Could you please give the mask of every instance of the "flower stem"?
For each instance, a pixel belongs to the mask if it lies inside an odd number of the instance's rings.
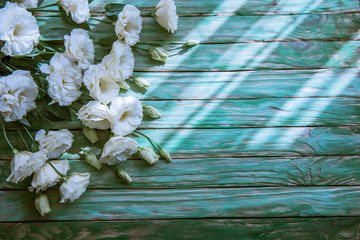
[[[62,128],[59,127],[51,121],[48,119],[43,115],[39,113],[39,114],[42,118],[48,122],[56,128],[60,130]]]
[[[148,52],[148,50],[137,46],[133,46],[133,48],[141,50]]]
[[[92,18],[94,20],[104,23],[112,25],[114,24],[111,22],[105,21],[100,19]]]
[[[33,10],[45,8],[53,6],[55,6],[59,3],[57,2],[52,4],[36,7],[38,8],[28,8],[28,10]]]
[[[48,161],[48,162],[50,165],[58,175],[60,175],[63,180],[65,181],[65,178],[66,176],[62,174],[55,168],[51,162],[52,161]]]
[[[11,73],[14,71],[14,70],[10,68],[10,67],[6,65],[1,61],[0,60],[0,64],[3,68]]]
[[[10,142],[7,136],[4,123],[3,118],[1,118],[2,128],[4,136],[8,144],[14,153],[15,149],[11,143]]]
[[[33,142],[33,143],[37,145],[37,144],[34,138],[27,128],[26,127],[24,124],[23,127]]]
[[[162,148],[158,143],[146,135],[136,130],[133,132],[137,132],[136,133],[141,135],[145,137],[150,143],[154,143],[161,151]]]
[[[20,130],[19,129],[18,127],[17,130],[17,131],[21,139],[25,146],[28,151],[32,151],[31,150],[25,140]]]

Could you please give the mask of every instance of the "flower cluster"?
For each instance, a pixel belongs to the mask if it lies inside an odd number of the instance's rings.
[[[91,174],[87,172],[71,172],[67,151],[71,151],[74,141],[74,134],[67,129],[50,130],[49,123],[58,128],[49,118],[70,116],[81,121],[83,134],[96,146],[101,146],[101,152],[95,153],[91,147],[82,147],[80,152],[86,162],[98,170],[104,165],[111,166],[125,183],[133,182],[130,175],[125,171],[115,166],[129,159],[136,153],[149,164],[156,164],[161,156],[167,161],[171,161],[170,154],[152,139],[137,130],[145,115],[154,119],[161,118],[161,113],[152,106],[145,106],[134,96],[121,94],[119,89],[130,90],[129,80],[133,81],[140,88],[149,88],[150,84],[145,78],[133,76],[135,61],[133,50],[140,41],[140,35],[143,27],[141,13],[137,7],[127,4],[117,14],[116,20],[113,25],[116,36],[108,53],[100,59],[95,59],[96,45],[87,31],[80,27],[91,18],[88,0],[61,0],[53,4],[38,7],[38,0],[14,0],[5,4],[0,10],[0,40],[4,42],[0,57],[0,73],[8,73],[0,78],[0,109],[3,133],[7,142],[13,151],[13,156],[10,166],[11,172],[6,181],[14,183],[18,183],[29,177],[33,177],[28,191],[36,193],[35,207],[42,216],[51,212],[50,202],[45,192],[49,188],[59,184],[60,203],[72,202],[80,197],[86,190],[90,182]],[[69,35],[64,35],[62,47],[40,39],[40,32],[34,13],[51,6],[58,6],[63,9],[63,13],[75,23]],[[152,15],[160,25],[173,34],[177,29],[178,18],[174,0],[160,0]],[[20,130],[18,132],[27,150],[17,150],[7,137],[5,124],[14,124],[9,126],[22,126],[32,141],[28,145]],[[165,62],[171,54],[160,46],[149,50],[150,56],[156,60]],[[153,148],[139,146],[136,137],[142,137],[148,140]],[[29,66],[21,68],[12,65],[13,61],[20,58],[24,60]],[[33,136],[28,127],[34,130],[37,122],[42,128]],[[103,131],[106,136],[100,142],[95,131]],[[199,43],[190,42],[184,44],[191,47]]]

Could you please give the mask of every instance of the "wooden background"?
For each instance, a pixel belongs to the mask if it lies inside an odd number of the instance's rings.
[[[360,60],[360,8],[358,0],[176,0],[179,23],[177,32],[172,35],[161,29],[150,15],[158,0],[136,1],[124,1],[139,7],[144,17],[141,43],[157,40],[182,41],[189,39],[201,40],[201,44],[170,59],[164,66],[150,59],[146,54],[136,50],[136,76],[146,77],[153,86],[145,93],[138,90],[128,92],[163,112],[163,118],[151,122],[145,121],[141,126],[142,131],[155,139],[173,154],[174,160],[170,165],[163,161],[152,167],[140,160],[129,160],[121,166],[133,177],[134,182],[130,185],[121,184],[111,169],[106,167],[97,173],[81,160],[71,160],[71,171],[87,170],[93,173],[88,191],[72,204],[61,204],[58,189],[47,191],[53,211],[47,217],[40,217],[33,207],[34,195],[26,190],[30,180],[17,185],[4,181],[9,174],[10,151],[2,137],[0,144],[0,203],[0,238],[11,239],[147,239],[360,239],[360,106]],[[38,14],[37,18],[44,38],[58,40],[70,31],[63,27],[59,17]],[[112,26],[90,20],[94,40],[109,35]],[[100,12],[108,1],[93,0],[92,10]],[[79,121],[62,123],[78,134]],[[74,151],[86,141],[79,133]],[[16,132],[9,132],[12,141],[17,141]],[[97,53],[98,59],[104,54],[99,47]],[[101,18],[103,13],[94,13],[94,17]]]

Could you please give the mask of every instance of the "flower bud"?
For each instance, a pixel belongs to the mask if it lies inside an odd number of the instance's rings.
[[[160,154],[163,158],[169,162],[173,161],[172,160],[170,154],[166,149],[160,148]]]
[[[147,88],[151,86],[150,84],[145,78],[141,77],[135,77],[134,80],[135,84],[140,87],[143,88]]]
[[[166,62],[169,56],[170,55],[168,51],[167,51],[161,47],[157,47],[149,49],[149,53],[152,59],[153,58],[155,60],[163,62]]]
[[[119,82],[118,84],[120,88],[126,90],[126,91],[130,89],[130,85],[125,81],[121,81],[123,82]]]
[[[197,45],[201,42],[200,41],[192,39],[190,39],[186,41],[185,45],[189,46],[187,47],[192,47]]]
[[[83,126],[82,131],[83,133],[91,143],[95,143],[95,142],[99,141],[99,139],[95,130],[87,127],[85,126]]]
[[[139,156],[143,159],[145,160],[150,164],[154,164],[158,162],[159,158],[159,157],[152,149],[148,147],[142,148],[143,147],[138,147]]]
[[[125,182],[129,184],[130,183],[133,181],[127,172],[123,170],[119,169],[115,172],[117,172],[117,174],[121,180],[122,179]]]
[[[92,166],[98,170],[99,170],[103,167],[102,166],[95,154],[92,153],[88,151],[83,150],[83,155],[84,153],[85,160],[88,164]]]
[[[51,212],[51,210],[48,198],[46,194],[42,193],[41,193],[37,195],[35,199],[34,205],[37,211],[43,216]]]
[[[144,106],[143,109],[144,113],[152,118],[156,119],[161,118],[162,114],[155,108],[151,106]]]

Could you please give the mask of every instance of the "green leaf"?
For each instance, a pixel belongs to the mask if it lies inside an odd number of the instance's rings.
[[[31,125],[29,121],[28,122],[27,118],[24,118],[18,121],[25,125],[29,127],[31,127]]]
[[[5,6],[6,2],[6,0],[0,0],[0,8],[3,8]]]
[[[107,37],[105,38],[99,38],[99,42],[100,44],[106,46],[110,46],[110,48],[113,44],[115,40],[116,42],[117,38],[113,37]]]
[[[87,22],[86,22],[79,24],[78,25],[75,21],[74,22],[70,16],[69,16],[64,12],[60,12],[60,15],[63,21],[67,24],[75,28],[81,28],[87,30],[91,30],[90,27]]]
[[[37,152],[38,150],[38,146],[34,143],[32,143],[30,149],[31,147],[31,151],[33,152]]]
[[[105,13],[107,17],[108,18],[112,20],[117,20],[118,16],[118,15],[123,9],[125,5],[126,4],[112,3],[107,3],[109,4],[105,5],[105,9],[106,13]]]

